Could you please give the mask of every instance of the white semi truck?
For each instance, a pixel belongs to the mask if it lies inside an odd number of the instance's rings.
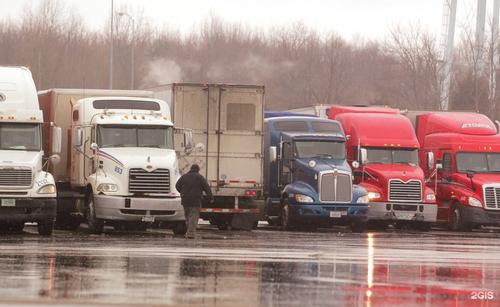
[[[52,233],[57,208],[56,195],[56,187],[53,176],[43,169],[50,163],[57,163],[61,137],[60,129],[47,125],[47,131],[52,130],[53,140],[52,146],[54,155],[47,158],[42,149],[42,136],[43,114],[39,107],[35,85],[30,70],[24,67],[0,67],[0,227],[4,230],[22,232],[25,222],[37,222],[39,235],[48,235]]]
[[[87,222],[90,232],[101,233],[105,224],[113,226],[117,229],[139,230],[154,222],[161,222],[174,230],[177,235],[186,232],[184,213],[179,194],[174,188],[179,175],[177,157],[174,148],[174,127],[167,103],[161,100],[145,98],[150,93],[137,91],[51,89],[38,94],[47,119],[68,132],[63,142],[62,166],[54,169],[58,190],[60,227],[75,228],[83,221]],[[191,141],[187,132],[185,146],[188,150]]]

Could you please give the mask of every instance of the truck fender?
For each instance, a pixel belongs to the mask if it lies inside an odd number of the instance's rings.
[[[296,194],[302,194],[310,197],[314,199],[315,202],[319,201],[317,192],[316,191],[312,186],[305,182],[299,181],[298,182],[294,182],[284,187],[282,194],[282,199],[289,197],[293,197]]]
[[[352,198],[352,202],[355,203],[357,202],[358,198],[364,196],[368,194],[368,191],[363,187],[359,185],[353,185],[353,190],[352,188],[353,193]]]

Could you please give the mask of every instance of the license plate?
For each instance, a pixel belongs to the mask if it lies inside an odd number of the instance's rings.
[[[154,216],[145,216],[142,218],[142,222],[154,222],[155,218]]]
[[[396,218],[400,220],[412,220],[415,215],[414,213],[396,213]]]
[[[15,205],[15,199],[1,199],[1,206],[6,207],[14,207]]]
[[[340,211],[330,211],[330,217],[333,218],[340,218],[342,216],[342,212]]]

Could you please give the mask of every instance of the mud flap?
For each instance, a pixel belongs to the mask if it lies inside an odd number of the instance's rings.
[[[258,216],[255,214],[234,214],[232,218],[231,224],[231,228],[237,230],[246,230],[250,231],[253,229],[254,225],[258,220]]]

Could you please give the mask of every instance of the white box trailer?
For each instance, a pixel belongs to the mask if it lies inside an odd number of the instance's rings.
[[[297,113],[312,115],[316,116],[320,118],[328,118],[328,114],[327,113],[330,108],[333,105],[325,104],[322,104],[318,105],[314,105],[305,107],[290,109],[286,111]]]
[[[208,84],[186,83],[176,83],[149,89],[154,92],[154,97],[166,101],[171,107],[173,120],[177,128],[183,128],[192,130],[195,149],[188,154],[181,152],[179,159],[179,168],[181,173],[187,172],[191,164],[198,163],[201,169],[200,173],[206,177],[213,191],[216,201],[213,206],[205,202],[202,209],[202,217],[222,229],[238,224],[242,219],[246,225],[251,218],[242,218],[244,213],[254,218],[253,224],[261,211],[263,202],[263,137],[264,86],[249,85]],[[176,148],[182,146],[183,139],[181,134],[176,135]]]

